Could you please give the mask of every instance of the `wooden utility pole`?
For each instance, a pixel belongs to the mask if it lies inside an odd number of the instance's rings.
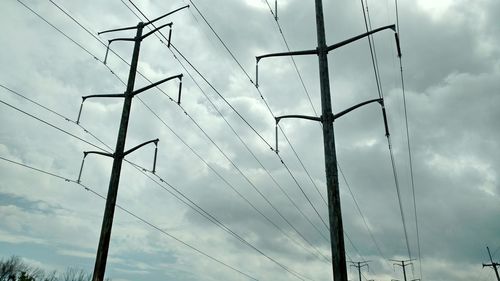
[[[343,228],[340,200],[335,142],[333,124],[334,119],[332,110],[330,90],[328,62],[328,50],[326,42],[323,11],[322,0],[315,0],[317,39],[318,46],[317,49],[318,53],[319,71],[321,100],[323,123],[323,135],[325,162],[326,181],[327,189],[328,207],[330,230],[330,236],[332,259],[333,277],[335,281],[347,281],[347,273],[345,251]]]
[[[489,248],[490,247],[486,247],[487,249],[491,264],[484,264],[483,262],[483,268],[486,267],[492,267],[494,270],[496,275],[497,281],[500,281],[499,273],[498,272],[498,268],[500,265],[499,263],[493,261]]]
[[[134,86],[140,47],[143,28],[143,24],[142,22],[137,25],[137,30],[132,59],[127,86],[125,94],[121,120],[117,140],[115,151],[113,158],[113,163],[106,202],[104,215],[101,230],[93,276],[93,281],[103,281],[108,253],[115,208],[123,157],[124,150],[129,119],[132,100],[132,93]]]
[[[130,41],[134,42],[134,46],[126,90],[124,94],[112,95],[95,95],[83,97],[82,106],[84,101],[88,98],[101,97],[112,97],[124,98],[121,120],[115,150],[113,154],[92,151],[84,153],[84,157],[90,153],[94,153],[108,156],[113,158],[113,163],[108,190],[104,214],[96,258],[92,281],[102,281],[104,277],[107,259],[118,190],[121,170],[123,160],[126,155],[149,143],[153,143],[157,144],[158,140],[149,141],[139,145],[125,152],[125,145],[129,120],[132,101],[134,96],[144,91],[157,86],[169,80],[176,78],[182,80],[182,74],[166,78],[142,88],[134,91],[134,87],[140,50],[141,43],[143,39],[165,27],[172,27],[172,23],[162,25],[143,35],[143,28],[175,12],[188,7],[187,5],[174,11],[168,13],[146,23],[140,22],[135,26],[109,30],[101,32],[98,34],[136,29],[136,36],[133,38],[118,38],[109,40],[109,44],[116,41]],[[106,62],[107,56],[109,49],[108,45],[104,62]],[[79,121],[82,108],[81,106],[77,121]],[[156,149],[155,151],[155,164],[156,162]],[[179,100],[180,98],[180,87],[179,89]],[[80,174],[78,181],[80,181],[81,169]],[[170,46],[170,37],[168,41]]]
[[[410,262],[414,260],[415,259],[405,260],[392,260],[391,258],[391,261],[397,262],[393,265],[401,266],[403,271],[404,279],[404,281],[407,281],[406,271],[406,267],[411,265],[412,267],[413,265],[414,264]]]
[[[339,190],[338,175],[334,131],[333,124],[334,120],[355,109],[370,103],[377,102],[383,105],[383,99],[375,99],[363,102],[349,108],[337,114],[333,114],[330,90],[328,62],[327,54],[331,51],[368,36],[386,29],[391,29],[395,31],[395,25],[384,26],[329,46],[326,42],[322,0],[315,0],[316,23],[317,37],[317,45],[316,49],[268,54],[256,57],[256,79],[255,84],[258,88],[258,64],[261,59],[265,58],[283,56],[318,55],[321,100],[322,110],[322,116],[287,115],[276,117],[276,126],[281,119],[288,118],[298,118],[322,122],[325,162],[326,182],[328,198],[328,207],[333,276],[334,281],[347,281],[347,272],[342,217]],[[275,152],[278,153],[277,146]]]
[[[365,266],[369,268],[368,261],[358,262],[348,261],[352,264],[349,266],[356,267],[358,270],[359,281],[362,281],[361,277],[361,268]],[[367,280],[370,281],[375,281],[373,280]]]

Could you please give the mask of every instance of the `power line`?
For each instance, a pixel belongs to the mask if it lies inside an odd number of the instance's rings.
[[[398,202],[403,226],[404,234],[408,255],[410,259],[412,259],[411,250],[410,250],[408,234],[404,213],[403,209],[399,183],[395,160],[388,128],[386,123],[387,130],[386,135],[390,156],[393,173],[393,175],[396,188]],[[378,64],[375,46],[372,36],[369,35],[367,38],[369,43],[370,53],[376,82],[378,94],[380,98],[384,97]],[[368,11],[368,5],[365,12],[365,6],[363,0],[360,0],[363,14],[366,31],[369,32],[371,29],[371,22],[370,17]],[[383,106],[383,112],[385,117],[385,109]]]
[[[180,195],[175,194],[163,186],[144,172],[146,170],[138,165],[131,162],[125,159],[125,161],[130,164],[140,172],[144,174],[148,178],[160,186],[176,198],[195,211],[236,238],[240,241],[253,249],[259,253],[291,274],[302,280],[304,280],[299,274],[266,254],[262,251],[233,231],[207,211],[206,211],[186,196],[176,188],[163,179],[157,175],[153,173],[160,181],[166,184],[178,194]],[[77,123],[71,120],[59,113],[54,110],[47,107],[31,99],[0,84],[0,86],[23,98],[24,98],[44,109],[66,120],[75,124]],[[66,178],[49,173],[48,174],[67,180]],[[37,120],[49,125],[49,123],[37,118]],[[51,126],[58,129],[55,125]],[[31,114],[27,116],[33,117]],[[182,197],[180,199],[179,195]],[[28,113],[22,112],[26,114]],[[78,181],[75,182],[79,183]],[[186,200],[181,199],[183,198]],[[188,202],[184,201],[187,200]]]
[[[0,99],[0,103],[1,103],[15,110],[41,122],[55,129],[64,133],[89,145],[102,151],[106,151],[106,149],[104,149],[88,141],[69,132],[50,123],[36,116],[25,111],[6,102]]]
[[[95,139],[100,143],[108,148],[109,150],[108,152],[112,150],[112,148],[83,126],[75,121],[66,116],[65,116],[54,110],[47,107],[32,99],[31,99],[17,91],[14,90],[0,83],[0,86],[9,92],[22,98],[27,100],[32,103],[52,113],[61,118],[78,126],[86,133],[93,137]],[[106,151],[101,148],[100,147],[101,150]]]
[[[190,1],[193,5],[197,11],[204,20],[211,30],[238,65],[248,78],[252,81],[247,72],[243,68],[239,62],[234,55],[214,29],[201,12],[192,1]],[[327,229],[329,229],[328,225],[325,222],[319,214],[317,210],[312,203],[307,195],[304,191],[299,185],[301,191],[317,214]],[[292,145],[292,148],[302,166],[305,170],[315,187],[319,194],[326,204],[326,202],[321,194],[317,188],[317,187],[307,171],[301,160],[298,156],[295,150]],[[276,19],[281,34],[289,51],[290,49],[282,31],[281,27],[279,23]],[[292,57],[291,57],[300,78],[300,73]],[[302,84],[303,85],[307,95],[311,101],[304,84],[301,78]],[[281,163],[285,165],[285,168],[289,169],[283,161],[280,156]],[[293,175],[292,176],[298,185],[298,183]],[[347,233],[345,234],[352,243]],[[285,137],[290,144],[288,139],[285,134]],[[280,126],[280,128],[283,134],[284,133]],[[273,13],[271,9],[271,15]],[[316,112],[313,106],[313,110]],[[262,99],[264,97],[261,95]],[[268,107],[269,111],[271,109]],[[266,0],[266,3],[269,5]],[[274,116],[274,114],[270,113]],[[355,247],[353,243],[354,249]]]
[[[200,76],[218,95],[225,103],[229,105],[232,110],[239,116],[243,118],[239,112],[231,105],[229,103],[211,83],[207,80],[181,52],[171,43],[171,46]],[[225,49],[229,52],[231,56],[237,63],[248,78],[252,81],[250,77],[246,71],[242,68],[239,62],[221,38],[206,19],[202,13],[195,7],[212,31],[223,45]],[[303,194],[322,222],[325,224],[325,222],[316,209],[307,195],[293,175],[292,175],[290,170],[286,167],[289,172],[294,179],[298,186],[298,187]],[[314,183],[309,173],[303,164],[298,155],[294,150],[295,155],[299,160],[312,182]],[[272,150],[274,150],[270,144],[264,139],[251,127],[268,146]],[[140,13],[147,19],[147,18],[137,7],[133,2],[129,0]],[[283,159],[277,154],[282,164],[285,165]],[[274,116],[269,106],[267,106],[272,115]],[[247,123],[247,121],[243,119],[244,122]],[[261,93],[261,98],[264,99],[262,95]],[[191,0],[190,2],[194,5]],[[258,92],[260,92],[257,87]],[[292,146],[290,142],[288,143]],[[284,134],[283,129],[282,132]]]
[[[402,59],[402,56],[399,56],[400,72],[401,83],[403,99],[404,112],[407,143],[408,154],[410,175],[413,202],[415,223],[417,241],[417,245],[419,265],[420,278],[423,279],[422,269],[421,252],[418,217],[415,189],[415,184],[413,166],[413,161],[409,129],[408,115],[406,95],[404,79]],[[400,30],[399,19],[398,2],[399,1],[395,0],[396,15],[397,25],[397,30],[400,41]]]
[[[385,256],[382,252],[377,241],[374,237],[373,233],[368,225],[366,220],[357,201],[347,180],[343,171],[340,166],[338,166],[339,170],[340,173],[348,189],[350,194],[360,215],[369,234],[376,247],[377,250],[382,257],[386,260],[388,259]]]
[[[222,178],[231,188],[234,191],[243,199],[248,203],[261,215],[270,223],[280,231],[284,235],[292,241],[301,246],[303,245],[299,243],[287,233],[283,230],[270,219],[259,210],[239,192],[238,192],[236,188],[230,184],[224,179]],[[43,20],[77,45],[95,58],[95,56],[81,45],[59,29],[57,28],[36,12],[25,5],[24,6],[34,13]],[[88,33],[90,34],[103,45],[106,46],[101,40],[94,35],[86,28],[82,25],[73,17],[53,1],[49,1],[52,3],[60,10],[62,11],[69,17],[74,21]],[[306,241],[312,247],[324,258],[328,259],[318,250],[306,239]],[[201,129],[198,123],[183,109],[184,113],[191,118],[194,123]],[[111,49],[109,50],[116,55],[123,61],[128,64],[125,60]],[[124,84],[125,82],[122,80],[108,67],[113,74]],[[170,96],[160,89],[159,89],[162,93],[166,95],[172,101],[174,101]],[[220,178],[222,176],[219,174],[209,165],[211,169],[217,173]],[[149,81],[149,79],[145,77],[139,72],[137,72],[141,75],[147,80]],[[139,100],[145,105],[144,101],[138,97]],[[104,63],[98,59],[97,59],[99,62]],[[152,109],[148,107],[149,111]],[[203,160],[207,165],[209,164]],[[211,139],[207,134],[206,136]],[[202,131],[203,132],[206,134],[206,132]]]
[[[379,71],[378,64],[378,62],[376,58],[376,52],[375,47],[372,36],[368,36],[367,39],[369,44],[370,52],[372,63],[374,73],[377,87],[377,90],[380,98],[383,98],[383,93]],[[364,18],[365,27],[367,32],[371,30],[371,22],[369,22],[369,13],[367,16],[368,10],[368,6],[366,6],[366,13],[365,11],[365,7],[364,0],[360,0]]]
[[[169,233],[166,231],[132,212],[118,204],[117,203],[116,207],[133,217],[154,229],[187,247],[219,264],[232,270],[248,278],[253,280],[258,281],[258,279],[224,262],[209,254],[186,242]],[[102,199],[106,200],[106,197],[95,191],[91,188],[68,178],[45,170],[38,168],[22,163],[0,156],[0,159],[6,162],[13,164],[47,175],[78,185],[82,187],[86,190],[99,197]]]
[[[303,247],[303,245],[299,243],[289,235],[285,232],[271,220],[259,210],[239,192],[238,192],[236,188],[229,183],[210,165],[204,159],[200,158],[205,164],[221,178],[224,182],[230,186],[232,190],[238,194],[244,200],[261,215],[288,238],[292,241],[299,245]],[[89,30],[82,25],[73,17],[58,5],[51,1],[58,9],[62,11],[80,26],[85,29],[85,31],[91,34]],[[181,105],[179,105],[184,112],[205,134],[211,141],[213,141],[206,133],[197,122],[193,119]],[[299,232],[298,234],[304,238],[306,242],[320,254],[323,258],[327,259],[323,254],[314,247],[310,241],[309,241]],[[152,112],[158,119],[160,117],[155,113],[152,110],[139,96],[138,98],[148,110]],[[171,97],[162,90],[158,89],[159,90],[172,101],[174,101]],[[118,56],[122,61],[126,62],[117,54],[111,49],[110,49],[112,53]],[[93,35],[94,38],[106,46],[101,40]],[[164,125],[168,126],[167,124],[160,119]],[[179,138],[179,134],[178,136],[174,131],[173,133]],[[199,154],[195,153],[199,158]],[[147,77],[142,76],[147,80]],[[187,145],[184,141],[183,144]],[[190,75],[191,79],[193,77]],[[123,82],[124,84],[123,80],[119,79]],[[193,152],[192,148],[190,148]],[[172,130],[171,128],[168,129]]]
[[[298,233],[308,244],[312,245],[281,213],[251,182],[226,154],[222,151],[218,145],[213,140],[189,114],[188,116],[194,123],[206,136],[223,155],[238,171],[251,185],[264,200],[276,211],[278,215]],[[251,151],[241,138],[232,127],[226,119],[216,107],[214,103],[205,95],[210,102],[232,130],[238,138],[244,145],[254,157],[261,166],[267,171],[267,170]],[[216,89],[213,85],[208,82],[202,75],[180,51],[171,43],[171,47],[187,61],[190,65],[212,88],[221,97],[228,103]],[[149,20],[147,16],[131,1],[129,1],[138,11],[143,17]],[[289,169],[286,167],[288,171],[304,194],[305,194],[302,188],[295,179],[295,178]],[[318,212],[314,207],[307,196],[306,197],[320,218],[322,221],[322,219]],[[281,163],[286,166],[283,161],[280,156]],[[312,225],[312,222],[306,217],[306,218]],[[319,231],[314,224],[313,225],[314,228]],[[164,36],[160,31],[159,33],[164,37]],[[230,107],[235,111],[234,107]],[[291,198],[285,194],[289,199]],[[300,210],[298,211],[303,214]],[[280,188],[282,191],[284,189]],[[239,114],[238,112],[235,113]],[[268,172],[271,177],[270,173]]]
[[[208,212],[190,199],[186,196],[178,189],[156,174],[152,172],[152,175],[156,176],[160,182],[164,183],[177,193],[178,195],[175,194],[156,181],[155,179],[148,175],[139,167],[133,163],[128,162],[133,166],[140,172],[144,174],[148,178],[154,182],[162,188],[171,194],[176,198],[208,220],[213,223],[220,228],[234,237],[241,242],[254,250],[289,273],[293,275],[299,279],[304,280],[304,278],[309,279],[303,276],[270,256],[245,239],[219,220],[209,212]],[[181,199],[181,197],[185,199]]]
[[[87,30],[89,29],[84,28],[80,23],[79,25],[83,28],[88,32],[91,33]],[[67,15],[70,16],[73,20],[77,21],[73,18],[72,18],[68,13]],[[83,49],[84,49],[80,44],[79,46]],[[56,3],[54,3],[51,1],[54,5]],[[59,6],[58,8],[62,10]],[[95,39],[95,36],[93,36],[94,37]],[[100,41],[99,38],[98,40]],[[171,97],[170,99],[172,100]],[[56,4],[56,6],[57,6],[57,5]],[[66,12],[65,11],[65,13],[66,13]],[[60,31],[60,30],[59,29],[59,31]],[[96,38],[96,39],[97,39],[98,38]],[[102,43],[102,42],[101,41],[101,43]],[[115,52],[115,54],[116,54],[116,53]],[[94,55],[94,57],[95,57],[95,56]],[[122,58],[122,60],[123,60],[123,59]],[[114,74],[114,73],[113,72],[113,74]],[[116,75],[115,74],[115,76],[116,76]],[[122,82],[123,82],[123,81],[122,80]],[[164,94],[165,94],[165,93],[164,92]],[[168,95],[167,94],[167,96],[168,96]],[[185,111],[185,113],[186,113],[186,112]]]
[[[143,103],[157,119],[173,133],[184,145],[196,156],[230,188],[234,192],[241,198],[268,222],[289,239],[296,244],[300,246],[309,251],[311,250],[300,243],[287,233],[246,198],[245,196],[238,191],[236,187],[230,183],[211,165],[197,152],[188,144],[155,112],[150,108],[147,104]],[[309,240],[302,237],[310,246],[310,247],[316,251],[316,255],[320,255],[324,259],[328,260],[328,258],[323,255]]]
[[[406,224],[405,217],[403,209],[401,196],[398,176],[395,162],[394,155],[390,138],[390,136],[387,136],[387,139],[389,150],[391,162],[393,173],[394,180],[396,188],[397,196],[403,227],[405,240],[407,249],[408,255],[411,260],[412,257],[411,252],[409,244],[408,234]]]
[[[305,84],[300,71],[299,70],[295,60],[293,56],[290,57],[290,58],[295,69],[303,89],[306,96],[314,113],[315,116],[319,116],[315,108],[308,90]],[[283,30],[276,14],[273,12],[268,0],[265,0],[271,14],[272,15],[277,26],[280,34],[288,51],[290,52],[291,50],[289,46],[288,42],[284,34]]]

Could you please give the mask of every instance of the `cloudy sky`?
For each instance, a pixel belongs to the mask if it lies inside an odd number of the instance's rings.
[[[327,221],[326,192],[321,125],[305,120],[283,119],[279,136],[279,157],[270,149],[275,143],[273,116],[289,114],[317,115],[321,112],[317,56],[295,57],[303,85],[290,58],[264,59],[259,65],[259,88],[255,88],[255,56],[288,50],[277,24],[265,0],[195,0],[196,5],[163,19],[160,23],[173,22],[172,42],[174,47],[169,49],[154,35],[142,42],[136,89],[172,75],[184,74],[181,106],[175,104],[179,83],[173,80],[137,96],[133,101],[126,148],[159,137],[156,176],[147,171],[153,164],[154,146],[149,145],[129,155],[123,167],[116,210],[106,276],[116,280],[332,280],[328,233],[322,221]],[[398,5],[401,43],[416,204],[413,199],[399,62],[392,31],[383,31],[374,36],[381,86],[385,99],[409,247],[406,242],[392,166],[380,106],[370,104],[335,121],[335,130],[338,162],[345,178],[339,177],[348,261],[369,261],[370,270],[363,269],[363,279],[386,280],[403,279],[401,268],[388,261],[415,258],[414,268],[407,268],[408,279],[437,280],[494,280],[493,271],[480,265],[488,261],[486,246],[490,247],[495,260],[500,261],[500,147],[499,143],[500,97],[500,24],[500,2],[493,0],[400,1]],[[134,31],[96,36],[98,31],[138,24],[137,11],[129,1],[65,1],[1,0],[0,105],[0,259],[15,255],[50,271],[74,266],[92,272],[105,203],[97,194],[106,195],[113,160],[91,153],[86,159],[80,185],[76,184],[84,151],[113,151],[123,103],[121,99],[87,99],[83,108],[79,127],[75,122],[83,95],[124,93],[132,51],[131,42],[115,42],[104,66],[105,41],[119,37],[134,37]],[[329,53],[330,78],[334,113],[378,96],[368,41],[362,40]],[[314,1],[278,0],[278,22],[291,50],[316,48]],[[332,44],[366,31],[361,1],[324,0],[327,43]],[[392,0],[367,2],[372,28],[396,23],[396,5]],[[153,18],[188,4],[190,0],[151,1],[133,2],[146,16]],[[357,271],[349,268],[349,280],[357,280]],[[212,27],[231,53],[213,33]]]

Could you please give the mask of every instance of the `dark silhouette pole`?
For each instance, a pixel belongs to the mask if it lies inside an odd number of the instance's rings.
[[[497,281],[500,281],[499,273],[498,272],[498,268],[500,265],[499,263],[493,261],[489,248],[490,247],[486,247],[487,249],[491,264],[484,264],[483,262],[483,268],[486,267],[492,267],[494,269],[497,279]]]

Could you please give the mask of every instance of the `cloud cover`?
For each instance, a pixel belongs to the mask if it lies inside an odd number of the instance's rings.
[[[302,187],[322,217],[327,220],[327,207],[315,189],[326,195],[321,128],[310,121],[282,120],[282,128],[307,171],[303,168],[283,134],[279,136],[280,153],[286,168],[268,147],[274,144],[274,120],[256,89],[205,24],[193,6],[168,18],[174,22],[173,43],[260,135],[262,139],[180,58],[194,78],[194,82],[158,38],[148,37],[141,46],[139,70],[152,81],[184,73],[182,109],[163,95],[177,96],[177,83],[162,84],[163,93],[154,89],[134,99],[126,147],[159,137],[158,175],[262,252],[310,280],[331,280],[331,266],[325,260],[330,254],[327,230],[298,188]],[[499,57],[498,2],[491,0],[471,2],[455,0],[436,3],[432,1],[399,1],[401,39],[415,181],[422,260],[416,262],[410,277],[434,280],[488,280],[488,269],[481,269],[481,263],[487,261],[486,244],[494,251],[500,246],[498,166],[500,160],[498,138],[500,61]],[[116,280],[248,280],[245,276],[172,239],[166,233],[259,280],[287,280],[296,277],[212,223],[168,193],[172,188],[156,179],[156,183],[128,163],[123,165],[118,204],[158,227],[152,228],[121,210],[116,211],[106,275]],[[1,2],[2,23],[1,84],[14,90],[75,121],[82,95],[122,92],[128,73],[128,66],[113,54],[108,57],[108,69],[101,63],[106,49],[50,2],[22,1],[99,59],[93,57],[19,3],[12,0]],[[92,271],[105,201],[76,185],[1,160],[0,208],[0,255],[5,257],[16,254],[57,270],[76,265]],[[344,226],[354,246],[346,239],[347,259],[372,261],[365,278],[379,280],[402,279],[401,273],[387,259],[408,259],[380,108],[373,104],[355,111],[334,122],[339,163],[350,187],[340,178]],[[76,180],[83,151],[97,149],[5,105],[13,105],[100,147],[105,146],[81,128],[2,88],[0,156]],[[253,80],[256,54],[287,51],[265,1],[222,1],[194,2]],[[399,71],[392,34],[381,33],[374,36],[401,188],[401,194],[413,257],[418,257]],[[378,97],[367,41],[361,41],[333,52],[329,57],[333,106],[335,113],[361,101]],[[314,114],[289,58],[263,60],[259,66],[259,85],[264,98],[274,114]],[[92,32],[136,24],[138,20],[121,1],[94,2],[56,2]],[[316,40],[313,3],[278,0],[278,18],[292,50],[315,48]],[[123,101],[112,99],[92,100],[85,103],[81,125],[105,144],[114,148]],[[365,31],[360,2],[338,0],[324,2],[327,37],[329,45]],[[86,161],[81,182],[101,194],[106,194],[112,160],[92,155]],[[320,106],[316,56],[295,58],[316,111]],[[396,22],[394,2],[368,3],[373,28]],[[137,1],[136,5],[152,18],[184,5],[185,1]],[[150,169],[154,149],[146,147],[129,156],[130,161]],[[132,44],[114,42],[111,47],[128,62],[131,58]],[[378,245],[370,236],[352,198],[350,188]],[[147,85],[148,81],[138,76],[135,88]],[[349,270],[349,279],[357,279],[357,273]],[[102,35],[104,41],[115,37]],[[159,116],[160,121],[145,105]]]

